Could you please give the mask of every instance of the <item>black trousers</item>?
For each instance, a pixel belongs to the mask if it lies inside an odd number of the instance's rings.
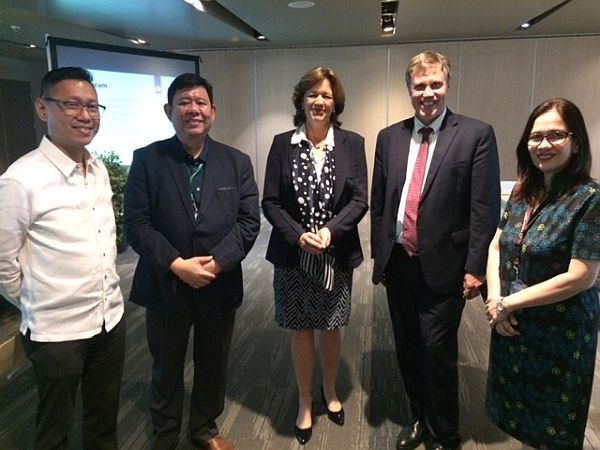
[[[28,336],[22,336],[25,351],[32,364],[38,391],[39,399],[36,421],[35,448],[44,450],[72,448],[68,435],[72,428],[77,391],[80,384],[83,402],[82,437],[84,449],[117,449],[117,421],[119,404],[120,386],[124,362],[126,327],[124,317],[109,333],[103,328],[101,333],[88,339],[59,342],[42,342],[32,341]]]
[[[413,414],[417,420],[424,421],[433,438],[447,445],[457,445],[460,441],[458,399],[458,371],[457,367],[458,351],[457,334],[465,301],[462,297],[462,292],[447,294],[432,293],[428,288],[423,275],[418,256],[409,257],[400,244],[395,246],[386,273],[386,285],[389,309],[394,333],[398,363]]]
[[[221,413],[224,407],[227,364],[235,319],[235,311],[219,321],[206,317],[197,302],[185,299],[173,299],[167,308],[146,310],[148,345],[153,358],[150,411],[153,427],[153,448],[162,450],[176,448],[182,423],[182,412],[184,392],[184,374],[185,356],[191,328],[193,327],[193,351],[194,371],[189,422],[190,434],[193,442],[204,442],[219,433],[215,420]]]

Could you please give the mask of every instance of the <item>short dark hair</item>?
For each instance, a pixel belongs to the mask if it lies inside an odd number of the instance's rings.
[[[208,94],[211,105],[214,104],[213,95],[213,87],[206,79],[198,75],[191,73],[185,73],[176,77],[168,88],[168,104],[172,105],[177,91],[191,88],[201,86],[205,88]]]
[[[332,89],[334,102],[334,109],[331,115],[331,124],[338,129],[341,125],[341,121],[337,117],[342,114],[345,104],[345,93],[342,84],[333,68],[326,68],[319,66],[308,71],[300,80],[294,88],[292,99],[295,108],[295,112],[293,120],[295,127],[304,124],[306,120],[303,104],[304,96],[309,89],[325,79],[329,80]]]
[[[58,83],[65,80],[79,80],[87,82],[93,86],[93,77],[89,71],[80,67],[61,67],[47,72],[43,78],[41,84],[41,97],[44,98],[53,87]]]
[[[532,203],[541,201],[544,195],[559,196],[569,192],[591,179],[590,175],[592,159],[589,139],[584,119],[580,110],[575,104],[565,98],[555,98],[546,101],[537,106],[529,116],[516,150],[517,157],[518,187],[516,191],[516,199]],[[566,167],[552,177],[549,193],[545,188],[543,173],[532,162],[527,142],[536,119],[542,115],[555,109],[571,134],[572,144],[572,155]]]

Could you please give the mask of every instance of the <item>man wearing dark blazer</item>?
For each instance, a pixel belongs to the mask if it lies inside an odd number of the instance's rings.
[[[405,76],[415,116],[384,129],[378,134],[372,184],[371,213],[371,242],[374,261],[373,282],[385,284],[394,334],[398,363],[414,418],[398,435],[397,449],[414,449],[430,436],[431,446],[435,450],[458,448],[460,441],[458,411],[457,335],[465,299],[476,297],[484,281],[488,246],[494,234],[499,217],[500,199],[499,166],[495,136],[491,125],[453,113],[446,106],[446,94],[449,88],[450,64],[445,56],[434,52],[423,52],[412,59],[407,68]]]
[[[175,79],[168,90],[168,102],[163,109],[175,128],[176,136],[135,151],[125,192],[125,217],[127,238],[133,249],[140,255],[129,300],[146,307],[148,347],[153,357],[150,409],[153,427],[153,449],[170,449],[176,447],[181,426],[184,388],[183,375],[186,350],[190,329],[194,327],[193,344],[194,374],[189,423],[192,442],[204,449],[216,450],[233,449],[233,445],[220,435],[215,420],[224,408],[226,369],[236,310],[242,302],[243,288],[241,263],[253,245],[260,228],[258,191],[249,157],[238,150],[212,140],[207,136],[216,114],[211,85],[205,79],[193,74],[183,74]]]

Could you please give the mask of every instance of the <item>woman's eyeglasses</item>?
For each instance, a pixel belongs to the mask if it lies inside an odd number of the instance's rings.
[[[570,135],[573,135],[573,133],[564,131],[557,130],[553,130],[546,133],[534,133],[529,135],[527,142],[528,146],[534,148],[540,146],[544,139],[546,139],[550,145],[559,145],[563,144]]]

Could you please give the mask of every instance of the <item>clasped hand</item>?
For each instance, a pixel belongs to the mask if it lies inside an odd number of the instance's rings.
[[[208,286],[212,281],[216,279],[218,274],[222,271],[218,263],[214,260],[212,256],[202,256],[198,257],[193,257],[188,259],[178,258],[169,266],[175,275],[188,285],[196,289]]]
[[[310,232],[306,232],[302,234],[298,240],[298,244],[301,249],[307,252],[312,254],[319,255],[325,252],[330,245],[331,241],[331,231],[325,227],[320,229],[317,233]]]
[[[499,299],[489,297],[485,304],[488,321],[491,328],[496,330],[500,335],[509,337],[516,336],[520,334],[517,330],[518,321],[513,313],[509,314],[508,317],[504,317],[498,313],[497,304]]]

